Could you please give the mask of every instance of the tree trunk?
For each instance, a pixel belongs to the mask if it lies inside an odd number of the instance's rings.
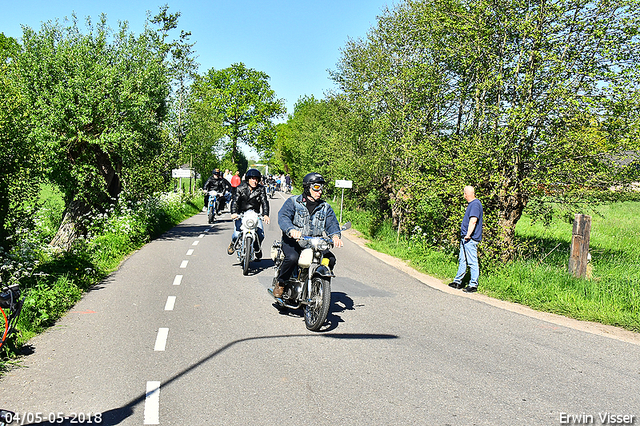
[[[117,199],[121,192],[122,188],[120,177],[118,172],[112,163],[108,155],[100,149],[96,144],[91,147],[94,152],[96,166],[104,180],[103,192],[99,192],[95,200],[93,206],[81,199],[76,198],[66,207],[61,224],[56,234],[50,243],[51,246],[58,248],[64,251],[68,250],[76,239],[81,236],[85,236],[87,231],[85,221],[85,216],[95,210],[106,211],[106,207],[110,205]]]
[[[504,263],[512,260],[516,254],[515,237],[515,228],[518,221],[521,217],[526,204],[526,197],[518,191],[511,189],[511,191],[503,189],[498,196],[499,204],[499,209],[497,244],[499,251],[499,257]]]
[[[56,234],[49,245],[64,251],[69,250],[77,238],[82,235],[85,235],[86,229],[82,222],[82,217],[91,211],[90,207],[83,201],[77,200],[73,200],[66,209],[64,213],[62,222]]]

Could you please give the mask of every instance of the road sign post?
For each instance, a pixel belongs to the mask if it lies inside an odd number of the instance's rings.
[[[336,188],[342,188],[341,204],[340,209],[340,215],[339,222],[342,223],[342,213],[343,207],[344,193],[344,189],[347,188],[352,188],[352,181],[350,180],[336,180],[335,185]]]
[[[182,178],[190,178],[190,179],[194,176],[193,174],[193,170],[189,169],[185,169],[179,168],[181,169],[172,169],[172,178],[179,178],[180,180],[180,192],[182,192]],[[191,187],[190,190],[191,192]]]

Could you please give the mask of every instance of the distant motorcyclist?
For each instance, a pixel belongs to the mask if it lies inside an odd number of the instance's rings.
[[[273,175],[269,174],[265,179],[265,184],[267,188],[267,190],[270,196],[273,196],[275,191],[276,184],[276,180],[274,179]]]
[[[333,239],[334,247],[342,247],[340,227],[337,217],[331,206],[321,198],[325,183],[324,178],[318,173],[311,172],[303,178],[303,193],[297,197],[293,196],[287,199],[278,214],[278,224],[282,231],[282,247],[285,257],[280,268],[273,294],[276,298],[281,297],[284,289],[283,285],[291,276],[297,264],[302,249],[297,241],[303,236],[321,236],[325,234]],[[336,260],[332,252],[327,252],[324,257],[329,258],[329,268],[333,269]]]
[[[265,184],[268,185],[275,185],[276,183],[275,178],[274,180],[273,175],[269,174],[265,179]]]
[[[235,220],[235,230],[233,234],[232,239],[227,251],[230,256],[235,252],[235,243],[240,234],[242,221],[238,217],[239,213],[243,213],[249,210],[253,210],[259,214],[261,209],[265,224],[270,224],[269,214],[270,210],[268,200],[264,186],[259,183],[261,179],[261,173],[256,169],[249,169],[245,175],[245,182],[241,183],[237,188],[231,203],[231,219]],[[261,249],[261,245],[264,238],[264,232],[262,220],[259,220],[257,231],[260,246],[260,250],[255,251],[256,258],[260,259],[262,255]]]
[[[225,208],[226,202],[230,201],[231,197],[231,192],[232,188],[230,182],[224,179],[219,169],[215,168],[212,173],[212,174],[206,182],[203,188],[206,192],[204,198],[206,208],[208,206],[209,198],[209,191],[215,191],[224,195],[221,199],[219,210],[215,212],[217,213]]]

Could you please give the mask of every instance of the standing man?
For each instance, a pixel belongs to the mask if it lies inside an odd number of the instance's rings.
[[[464,186],[464,198],[468,202],[461,226],[461,236],[459,260],[459,266],[457,274],[453,281],[449,286],[453,288],[460,289],[467,293],[472,293],[477,291],[478,284],[479,270],[477,251],[477,247],[482,238],[483,214],[482,203],[475,196],[475,189],[471,186]],[[469,267],[471,276],[469,284],[466,288],[462,283],[462,280],[466,273],[467,267]]]
[[[286,174],[285,177],[286,192],[291,192],[291,178],[289,174]]]
[[[232,196],[236,196],[235,195],[237,187],[241,184],[241,179],[239,175],[239,171],[236,171],[233,175],[230,180],[230,183],[232,187]]]

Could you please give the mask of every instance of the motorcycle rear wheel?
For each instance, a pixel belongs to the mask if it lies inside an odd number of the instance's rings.
[[[319,277],[313,277],[311,285],[311,290],[308,296],[309,302],[304,308],[305,325],[309,331],[318,331],[325,322],[329,311],[331,300],[331,294],[330,281]]]
[[[251,260],[252,242],[252,237],[249,235],[245,237],[244,244],[244,251],[245,249],[243,260],[243,275],[247,275],[249,270],[249,264]]]

